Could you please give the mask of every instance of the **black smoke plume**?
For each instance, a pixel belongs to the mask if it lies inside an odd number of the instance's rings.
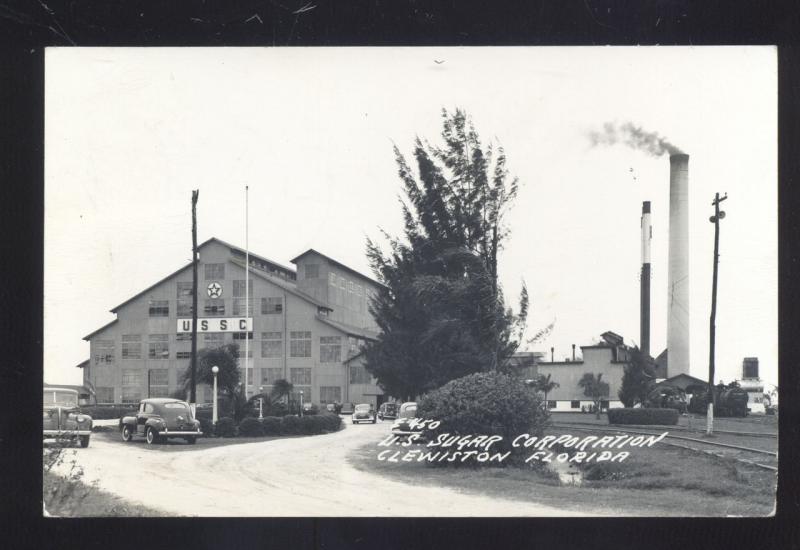
[[[665,138],[654,132],[649,132],[629,122],[620,125],[609,122],[604,124],[602,131],[595,130],[590,132],[588,136],[592,146],[621,144],[657,157],[666,154],[683,154],[682,150],[671,143]]]

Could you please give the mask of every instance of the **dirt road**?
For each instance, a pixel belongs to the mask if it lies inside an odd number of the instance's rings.
[[[126,444],[109,437],[93,437],[89,448],[69,450],[83,469],[84,480],[129,501],[174,514],[200,516],[563,516],[574,514],[538,504],[464,494],[448,488],[427,487],[397,482],[352,468],[346,461],[349,452],[367,443],[377,443],[390,432],[391,422],[353,426],[347,423],[341,432],[317,436],[290,438],[204,448],[200,445],[185,449],[160,452],[147,448],[141,439]]]

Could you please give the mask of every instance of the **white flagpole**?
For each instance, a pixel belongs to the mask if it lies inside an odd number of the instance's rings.
[[[245,391],[246,397],[249,387],[249,345],[250,327],[248,326],[249,314],[249,186],[245,185],[245,192],[246,196],[245,205],[245,251],[246,255],[245,278],[245,292],[246,296],[245,311],[246,322],[245,341]]]

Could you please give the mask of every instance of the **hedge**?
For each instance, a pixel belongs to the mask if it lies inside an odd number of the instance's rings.
[[[248,437],[260,437],[264,435],[264,428],[261,422],[258,418],[246,417],[239,423],[238,430],[239,436]]]
[[[679,414],[677,410],[664,408],[614,408],[607,411],[608,415],[609,424],[660,425],[677,425]]]
[[[136,414],[136,405],[128,404],[120,404],[118,405],[99,405],[81,406],[80,408],[82,412],[90,416],[95,420],[112,419],[122,418],[124,416]]]
[[[233,418],[225,417],[218,420],[215,429],[215,435],[218,437],[236,437],[236,430],[237,426]]]
[[[511,446],[511,442],[516,436],[526,433],[537,436],[541,434],[547,419],[536,393],[516,377],[494,372],[486,372],[469,375],[449,382],[443,386],[426,394],[420,399],[416,416],[421,419],[437,420],[441,423],[435,430],[427,430],[425,435],[431,439],[445,433],[453,435],[498,435],[504,438],[490,448],[491,453],[512,451],[509,462],[516,462],[520,456],[531,454]],[[452,463],[435,463],[458,465],[458,461]]]

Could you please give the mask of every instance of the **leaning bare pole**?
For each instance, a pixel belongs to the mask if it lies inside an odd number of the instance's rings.
[[[713,430],[714,388],[715,364],[715,324],[718,269],[719,245],[719,220],[725,217],[725,212],[719,210],[719,204],[728,197],[726,195],[721,198],[717,192],[715,198],[712,204],[715,208],[715,214],[709,219],[715,226],[712,297],[710,321],[709,370],[708,393],[707,426],[707,433],[711,434]]]
[[[193,279],[192,296],[192,324],[190,382],[190,403],[196,403],[196,377],[197,355],[197,323],[198,267],[197,233],[196,212],[196,206],[199,194],[199,190],[192,190],[192,262]]]

